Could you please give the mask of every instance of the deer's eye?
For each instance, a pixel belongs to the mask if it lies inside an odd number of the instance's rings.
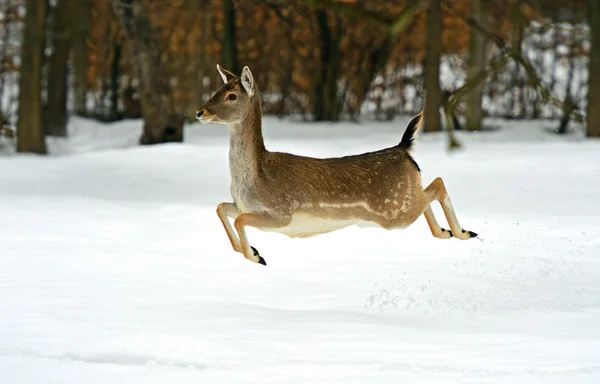
[[[237,99],[237,95],[233,94],[229,94],[227,97],[228,100],[233,101]]]

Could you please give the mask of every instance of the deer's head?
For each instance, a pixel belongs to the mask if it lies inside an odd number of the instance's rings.
[[[247,66],[243,68],[240,78],[217,64],[217,68],[225,84],[200,108],[196,112],[196,118],[203,124],[209,123],[232,124],[242,121],[252,106],[251,102],[254,97],[258,97],[256,87],[253,76],[250,70]]]

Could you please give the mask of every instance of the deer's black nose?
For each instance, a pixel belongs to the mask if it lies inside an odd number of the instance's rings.
[[[199,109],[201,110],[197,110],[195,116],[197,119],[201,117],[203,115],[204,111],[203,109]]]

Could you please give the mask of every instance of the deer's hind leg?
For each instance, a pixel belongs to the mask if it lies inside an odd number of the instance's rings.
[[[434,236],[440,238],[444,238],[455,237],[462,240],[471,239],[469,238],[478,237],[476,233],[462,229],[459,223],[452,205],[451,199],[448,194],[442,179],[438,177],[423,191],[426,205],[422,211]],[[444,232],[450,232],[440,227],[436,220],[430,205],[435,200],[439,201],[442,207],[445,216],[452,232],[444,235]]]
[[[452,231],[442,228],[435,218],[433,211],[431,207],[431,203],[429,203],[425,209],[423,213],[429,227],[433,236],[437,238],[444,239],[448,239],[452,237]]]

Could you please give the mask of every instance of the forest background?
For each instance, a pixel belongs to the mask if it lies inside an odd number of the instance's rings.
[[[315,121],[331,121],[368,119],[389,120],[400,114],[415,114],[425,107],[425,131],[447,130],[450,149],[461,145],[452,133],[457,129],[476,131],[486,129],[481,120],[487,116],[511,119],[556,119],[556,132],[564,134],[571,129],[585,129],[587,136],[600,137],[600,104],[600,1],[516,0],[165,0],[6,0],[0,2],[0,87],[2,139],[12,141],[20,152],[46,153],[46,136],[66,136],[69,116],[77,115],[106,122],[143,118],[141,145],[183,141],[184,123],[193,121],[194,113],[221,85],[216,62],[237,74],[245,64],[251,68],[260,87],[264,113]]]

